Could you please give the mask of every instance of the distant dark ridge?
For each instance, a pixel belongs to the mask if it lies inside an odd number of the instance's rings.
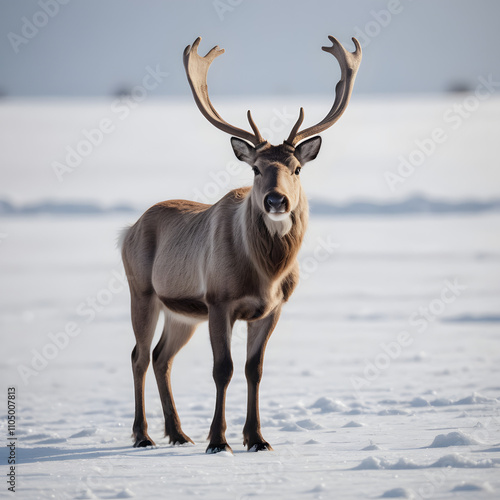
[[[392,202],[381,203],[368,201],[351,202],[341,205],[319,200],[310,201],[311,216],[330,216],[383,215],[387,216],[411,214],[458,214],[487,212],[500,210],[500,199],[485,201],[468,200],[455,202],[429,199],[421,196],[415,196],[405,200]],[[117,213],[135,213],[140,211],[131,205],[125,204],[120,204],[107,207],[103,207],[96,203],[47,201],[22,205],[15,205],[5,200],[0,200],[0,216],[33,215],[43,214],[52,215],[101,215]]]
[[[443,318],[442,321],[447,322],[460,323],[464,322],[469,323],[496,323],[500,322],[500,315],[493,313],[489,314],[487,313],[485,314],[465,314],[457,316],[447,318]]]
[[[310,207],[311,215],[336,215],[340,216],[359,215],[390,215],[421,214],[474,213],[500,210],[500,199],[488,201],[483,201],[467,200],[454,202],[452,201],[432,200],[421,196],[415,196],[404,200],[392,202],[380,203],[366,201],[352,202],[342,205],[338,205],[323,201],[317,200],[310,201]]]
[[[49,201],[27,204],[20,206],[14,205],[6,200],[0,200],[0,216],[33,215],[45,214],[52,215],[98,215],[116,213],[128,213],[137,211],[132,206],[124,204],[120,204],[107,207],[103,207],[97,204],[81,202],[65,202]]]

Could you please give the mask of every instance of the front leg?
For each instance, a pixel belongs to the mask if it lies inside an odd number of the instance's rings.
[[[210,430],[209,437],[210,442],[206,451],[208,453],[217,453],[221,451],[232,451],[225,438],[226,423],[225,418],[225,401],[227,388],[232,376],[233,370],[233,364],[231,356],[230,347],[232,328],[232,324],[227,307],[221,306],[209,306],[209,330],[214,359],[213,376],[216,386],[216,402],[214,415]]]
[[[260,428],[259,401],[259,386],[262,377],[264,354],[267,343],[279,319],[281,311],[281,304],[268,316],[260,320],[248,323],[247,358],[245,368],[245,372],[247,380],[248,390],[247,417],[243,432],[244,439],[243,444],[247,446],[249,451],[272,450],[270,444],[266,442],[262,436]]]

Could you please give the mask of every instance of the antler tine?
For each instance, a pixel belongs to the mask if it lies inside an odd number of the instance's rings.
[[[338,60],[341,70],[341,78],[335,88],[335,99],[332,108],[322,121],[315,125],[304,130],[299,133],[298,130],[301,124],[303,117],[303,111],[286,142],[293,146],[308,137],[320,133],[333,125],[345,111],[349,102],[357,72],[362,58],[362,52],[361,47],[357,39],[353,37],[352,40],[356,48],[354,52],[347,51],[335,37],[329,35],[329,39],[332,43],[332,47],[322,47],[323,50],[332,54]]]
[[[202,37],[198,37],[192,45],[188,45],[184,51],[183,60],[187,76],[196,104],[203,115],[216,127],[225,132],[249,141],[256,146],[263,145],[264,141],[249,112],[248,113],[248,118],[254,134],[231,125],[225,121],[221,117],[213,106],[209,98],[207,83],[207,76],[209,68],[215,58],[224,53],[224,50],[215,45],[203,58],[198,54],[197,50]]]
[[[259,146],[263,145],[268,142],[264,140],[259,131],[252,117],[251,112],[249,109],[247,112],[247,118],[251,127],[253,131],[257,142],[257,143],[254,145]]]
[[[302,106],[300,110],[298,119],[293,128],[288,138],[285,142],[289,145],[292,145],[295,137],[304,119],[304,111]]]

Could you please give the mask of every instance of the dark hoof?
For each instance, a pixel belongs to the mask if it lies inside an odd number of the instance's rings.
[[[261,442],[263,443],[256,443],[248,448],[249,453],[250,452],[267,451],[273,451],[273,449],[270,444],[266,442]]]
[[[182,445],[188,443],[195,444],[188,436],[182,433],[183,434],[177,434],[173,436],[171,435],[167,436],[169,437],[169,443],[175,446],[176,445]]]
[[[154,447],[156,446],[154,442],[149,438],[145,438],[141,439],[138,439],[134,444],[134,448],[144,448],[149,446]]]
[[[231,448],[227,443],[224,443],[220,444],[211,444],[207,447],[206,452],[208,454],[213,454],[221,452],[228,452],[232,454],[233,453]]]

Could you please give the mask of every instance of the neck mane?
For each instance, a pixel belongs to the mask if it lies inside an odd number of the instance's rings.
[[[308,220],[308,206],[306,198],[302,193],[298,207],[290,213],[291,222],[287,224],[290,228],[284,235],[276,231],[272,233],[269,225],[265,219],[266,215],[257,207],[253,206],[250,192],[243,203],[245,212],[244,219],[245,220],[243,237],[245,241],[245,246],[250,258],[260,272],[272,279],[277,277],[290,270],[295,262],[303,240]]]

